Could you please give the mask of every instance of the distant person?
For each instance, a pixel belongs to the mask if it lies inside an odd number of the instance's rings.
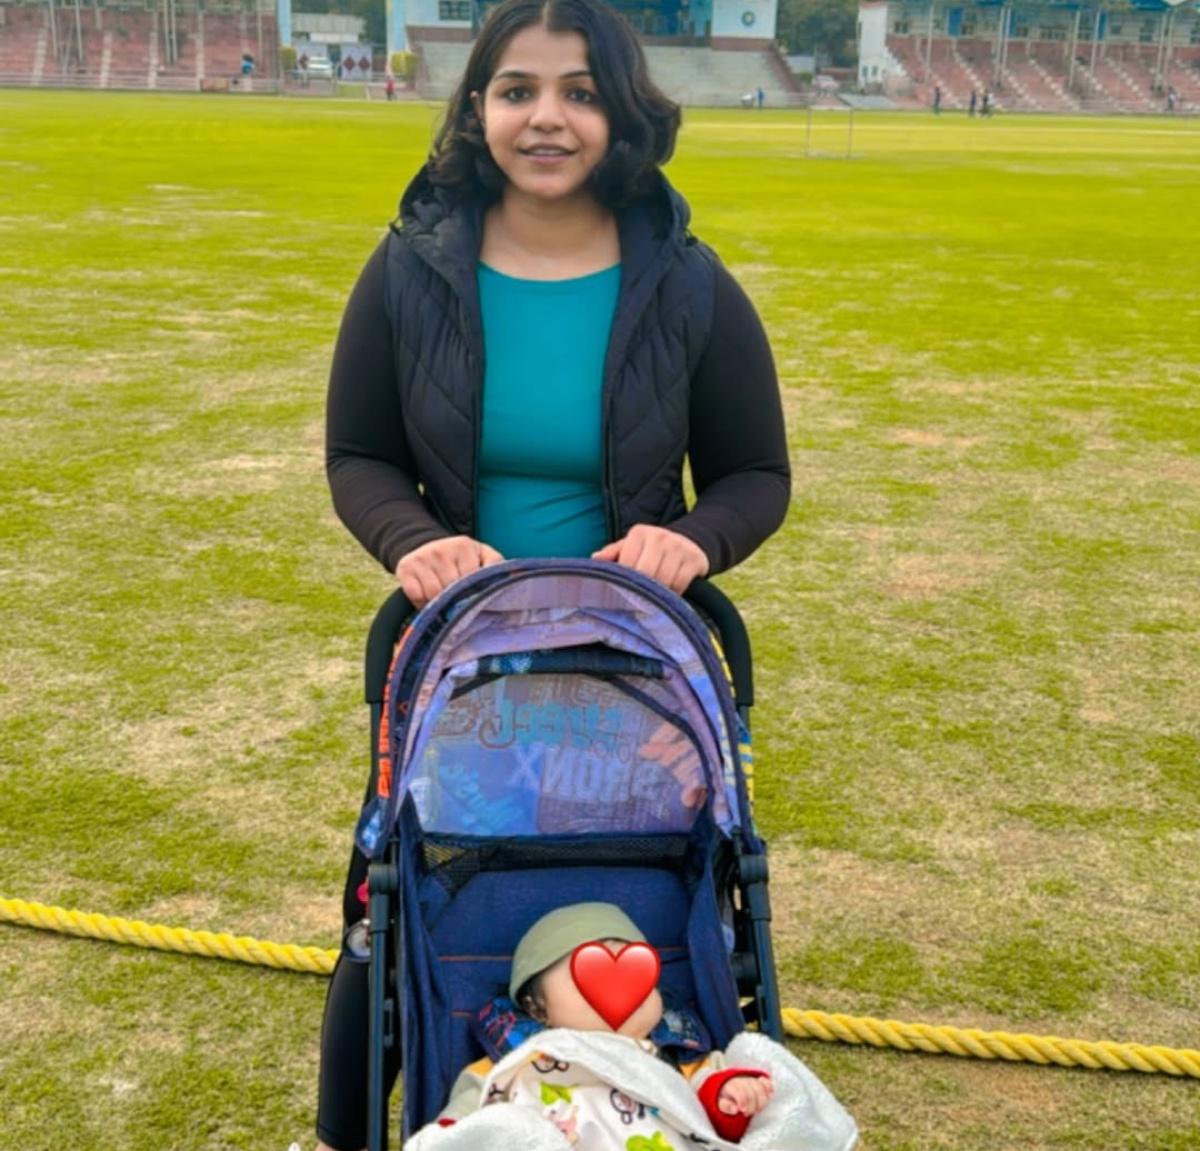
[[[762,109],[765,98],[764,90],[759,86],[756,90],[757,107]]]
[[[977,104],[977,95],[976,90],[972,88],[970,93],[968,113],[971,118],[975,117]]]
[[[989,91],[985,89],[983,93],[980,108],[981,115],[984,117],[990,117],[992,114],[992,109],[991,96]]]
[[[394,76],[390,71],[386,74],[385,87],[386,98],[389,102],[395,99],[396,85]]]
[[[1166,110],[1168,114],[1174,114],[1177,108],[1178,98],[1177,92],[1173,87],[1169,87],[1167,93]]]
[[[942,93],[940,85],[935,85],[933,96],[932,108],[935,115],[940,115],[941,102],[942,98]]]

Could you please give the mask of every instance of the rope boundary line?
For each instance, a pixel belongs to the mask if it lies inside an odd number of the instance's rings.
[[[0,898],[0,920],[47,931],[151,949],[196,955],[327,976],[332,972],[339,951],[263,941],[252,937],[168,927],[144,922],[77,911],[16,899]]]
[[[782,1017],[785,1033],[794,1038],[967,1058],[1124,1072],[1129,1071],[1200,1079],[1200,1051],[1108,1041],[1093,1041],[884,1020],[784,1007]],[[20,900],[0,897],[0,921],[51,932],[127,945],[325,976],[331,975],[339,950],[264,941],[253,937],[169,927]]]

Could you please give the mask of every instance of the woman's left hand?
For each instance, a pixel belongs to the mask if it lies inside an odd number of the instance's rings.
[[[709,568],[707,556],[697,544],[685,536],[662,527],[640,524],[633,527],[625,537],[607,545],[592,555],[593,559],[614,562],[631,568],[657,580],[678,594],[683,594],[694,579],[705,576]]]

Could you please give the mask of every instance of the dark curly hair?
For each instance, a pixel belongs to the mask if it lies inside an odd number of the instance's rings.
[[[588,177],[595,200],[609,208],[619,208],[653,189],[659,168],[672,155],[681,120],[681,108],[662,93],[651,80],[642,48],[626,19],[602,0],[505,0],[489,13],[473,46],[463,78],[452,96],[429,158],[429,176],[432,184],[492,199],[498,198],[507,180],[492,158],[469,94],[485,91],[512,36],[530,26],[541,25],[552,33],[579,32],[588,46],[588,62],[609,127],[609,151]]]

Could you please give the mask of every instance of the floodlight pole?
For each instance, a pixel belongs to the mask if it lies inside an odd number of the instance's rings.
[[[997,44],[995,64],[992,83],[994,88],[1002,87],[1003,74],[1006,66],[1008,48],[1010,16],[1011,8],[1005,3],[1000,10],[999,24],[997,32]]]
[[[55,0],[49,0],[48,6],[52,53],[59,66],[61,72],[63,61],[59,54],[57,27],[57,17],[55,7]]]
[[[263,62],[264,56],[263,20],[261,0],[255,0],[256,23],[257,29],[257,42],[258,54],[256,67]]]
[[[1168,80],[1173,54],[1175,44],[1174,39],[1174,25],[1177,12],[1177,8],[1172,8],[1169,13],[1169,28],[1164,59],[1163,76],[1164,84],[1168,84]]]
[[[998,88],[1002,86],[1003,79],[1007,66],[1007,59],[1009,51],[1013,19],[1013,9],[1011,5],[1006,4],[1002,6],[1003,26],[999,64],[993,85]]]
[[[82,65],[83,59],[82,21],[80,0],[75,0],[75,24],[77,55],[78,60]]]
[[[927,33],[925,50],[925,79],[928,83],[931,71],[932,43],[934,25],[934,4],[931,0],[929,7]]]
[[[1100,27],[1102,16],[1102,10],[1097,8],[1094,20],[1091,53],[1089,67],[1089,73],[1091,81],[1091,89],[1094,93],[1095,85],[1095,67],[1099,44]]]
[[[1072,91],[1075,72],[1079,33],[1081,20],[1081,8],[1076,8],[1070,48],[1070,53],[1067,88],[1068,93]]]
[[[1002,5],[998,12],[994,50],[993,79],[993,85],[995,85],[996,77],[999,72],[1002,48],[1002,40],[1004,32],[1005,21],[1004,17],[1006,8]]]
[[[1160,17],[1160,22],[1156,47],[1156,53],[1152,86],[1152,90],[1156,92],[1161,89],[1162,61],[1164,45],[1164,33],[1169,13],[1165,11]]]
[[[1163,13],[1160,23],[1160,33],[1158,49],[1156,56],[1155,87],[1158,92],[1165,87],[1171,49],[1173,19],[1176,11],[1172,8]]]
[[[172,0],[162,0],[159,24],[163,58],[168,66],[175,62],[172,51]]]

